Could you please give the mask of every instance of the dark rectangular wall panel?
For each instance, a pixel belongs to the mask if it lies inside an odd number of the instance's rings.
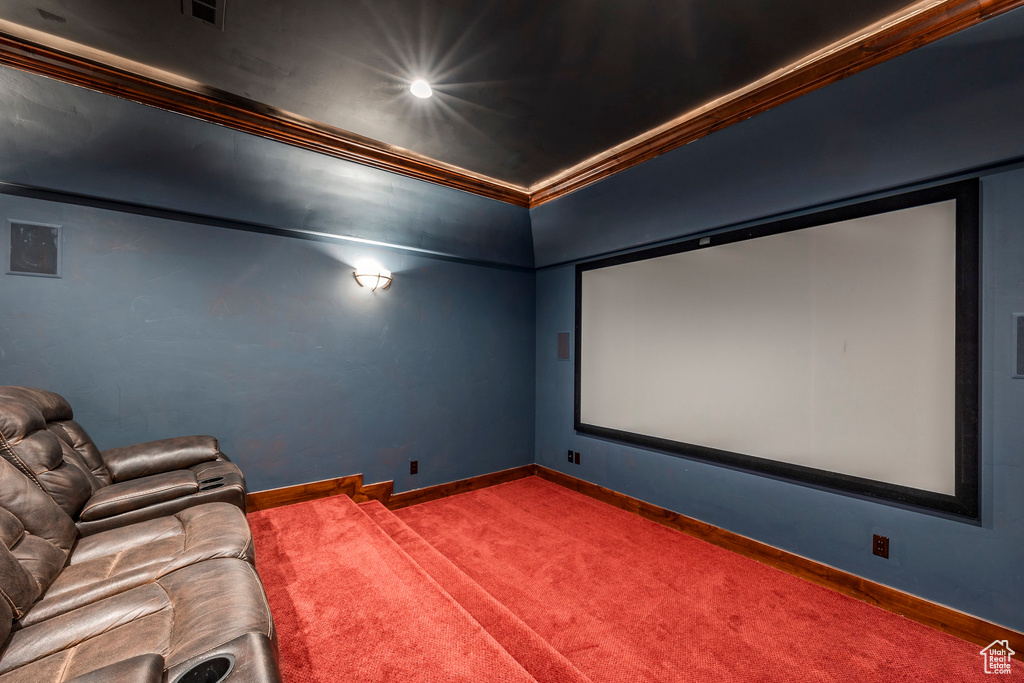
[[[60,277],[60,226],[35,224],[10,221],[10,232],[8,273],[13,274],[56,277]]]
[[[1024,314],[1013,314],[1014,366],[1013,378],[1024,378]]]

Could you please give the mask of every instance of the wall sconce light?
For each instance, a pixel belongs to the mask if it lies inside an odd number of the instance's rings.
[[[362,266],[357,268],[354,272],[354,277],[360,286],[369,288],[372,292],[378,289],[386,289],[391,285],[392,279],[392,275],[390,271],[382,268],[378,268]]]

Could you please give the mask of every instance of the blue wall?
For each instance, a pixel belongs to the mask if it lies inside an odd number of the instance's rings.
[[[525,209],[382,172],[0,67],[0,181],[112,200],[97,207],[50,200],[0,194],[0,236],[9,218],[64,225],[63,279],[0,275],[0,383],[45,387],[64,394],[101,448],[189,433],[214,433],[257,490],[362,472],[368,482],[394,479],[397,491],[430,485],[530,463],[533,454],[535,297],[529,215]],[[371,256],[396,273],[390,290],[369,294],[352,279],[352,264]],[[123,202],[237,221],[236,230],[212,227],[204,217],[141,215]],[[397,248],[364,247],[346,238],[381,240]],[[320,242],[280,236],[324,233]],[[258,225],[279,229],[280,235],[246,231]],[[420,460],[420,474],[409,476],[408,460]],[[441,251],[451,258],[426,257],[415,250]]]
[[[1016,11],[816,92],[537,209],[532,212],[537,265],[544,266],[790,212],[1024,157],[1024,12]],[[1024,311],[1024,171],[1006,171],[983,178],[983,392],[982,435],[983,523],[980,527],[582,435],[572,431],[573,364],[556,359],[556,333],[574,328],[573,265],[542,268],[537,277],[537,462],[805,556],[1018,629],[1024,628],[1024,494],[1024,380],[1011,380],[1010,313]],[[873,532],[891,537],[891,559],[873,557],[869,548]],[[583,465],[567,465],[564,453],[570,448],[581,452]]]
[[[0,217],[64,225],[63,279],[0,275],[0,383],[45,387],[63,394],[101,448],[191,433],[213,433],[246,474],[252,491],[362,472],[368,482],[394,479],[397,491],[438,483],[530,463],[533,449],[534,273],[415,257],[387,250],[343,246],[217,228],[0,194]],[[395,272],[389,290],[371,293],[354,282],[352,263],[371,256]],[[420,460],[420,474],[409,477],[409,459]]]

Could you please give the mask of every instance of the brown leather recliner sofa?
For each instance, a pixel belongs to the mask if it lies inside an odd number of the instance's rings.
[[[218,681],[221,673],[230,671],[224,683],[279,683],[276,637],[267,599],[254,568],[252,537],[241,508],[245,494],[240,472],[225,488],[240,488],[242,498],[211,502],[197,492],[109,514],[103,530],[72,520],[102,489],[168,472],[190,472],[198,482],[204,471],[196,466],[229,466],[202,443],[190,439],[174,447],[135,446],[129,457],[84,456],[79,449],[88,437],[72,436],[72,445],[60,433],[85,435],[75,424],[69,431],[70,409],[62,398],[47,391],[0,388],[0,564],[0,683],[175,683],[181,681]],[[102,482],[103,464],[113,483],[97,487],[81,470]],[[144,455],[158,452],[170,454],[156,464]],[[175,508],[167,513],[159,505],[171,502]]]
[[[38,389],[8,386],[0,388],[0,419],[17,420],[33,427],[28,433],[12,441],[2,455],[50,494],[86,535],[177,512],[204,502],[227,501],[244,511],[246,490],[242,472],[220,452],[217,440],[209,435],[174,438],[100,451],[86,432],[73,418],[72,408],[64,398],[55,393]]]

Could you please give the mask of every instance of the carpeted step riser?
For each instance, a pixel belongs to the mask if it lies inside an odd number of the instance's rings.
[[[278,633],[282,674],[289,683],[333,683],[337,681],[431,683],[502,681],[508,683],[538,683],[534,678],[481,626],[348,497],[338,496],[249,514],[256,546],[257,568],[264,581]]]
[[[360,508],[450,595],[458,602],[540,683],[592,683],[572,663],[533,630],[394,514],[376,500],[360,504]]]

